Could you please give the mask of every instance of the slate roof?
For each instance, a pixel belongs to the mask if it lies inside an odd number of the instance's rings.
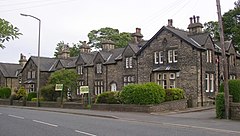
[[[163,26],[152,38],[148,41],[147,42],[139,51],[137,54],[141,53],[141,51],[142,51],[157,37],[161,32],[165,30],[170,32],[174,34],[176,36],[183,40],[194,47],[198,49],[205,50],[205,48],[200,45],[208,39],[206,39],[207,33],[200,34],[197,36],[190,36],[189,32],[187,31],[181,30],[173,27]],[[200,40],[204,39],[203,41],[199,42]]]
[[[117,58],[122,55],[123,52],[125,48],[116,48],[118,49],[114,49],[110,51],[112,53],[110,57],[105,63],[106,64],[111,64],[116,63]]]
[[[5,63],[0,63],[0,70],[3,74],[4,77],[8,77],[15,78],[17,77],[17,75],[22,68],[20,64]]]
[[[58,59],[56,58],[40,57],[40,68],[39,66],[41,72],[42,71],[51,71],[52,70],[52,66],[54,65],[57,60],[58,62]],[[37,66],[38,66],[37,59],[39,57],[33,56],[31,56],[31,58],[36,65]]]

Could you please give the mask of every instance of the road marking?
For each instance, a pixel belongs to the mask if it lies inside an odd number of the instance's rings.
[[[46,125],[54,127],[58,127],[58,125],[53,124],[41,121],[35,120],[32,121],[35,122]]]
[[[24,117],[12,115],[10,114],[7,116],[16,118],[20,119],[24,119]]]
[[[90,133],[89,133],[77,130],[75,130],[75,132],[83,134],[90,136],[98,136]]]

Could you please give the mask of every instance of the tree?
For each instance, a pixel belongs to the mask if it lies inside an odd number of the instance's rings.
[[[239,0],[234,3],[235,5],[234,9],[229,10],[228,12],[224,13],[223,17],[223,21],[224,37],[227,40],[232,40],[233,44],[240,49],[240,0]],[[204,24],[205,28],[205,31],[207,31],[211,33],[214,38],[214,39],[219,40],[219,33],[218,22],[216,21],[211,21]]]
[[[2,48],[2,49],[6,47],[2,44],[5,42],[11,40],[15,40],[13,39],[20,38],[17,36],[22,35],[19,31],[20,30],[16,27],[15,27],[9,22],[5,20],[0,18],[0,48]]]
[[[124,32],[120,33],[118,29],[111,28],[109,27],[104,27],[106,28],[101,28],[98,30],[93,30],[88,33],[89,43],[92,47],[99,48],[101,47],[101,42],[104,41],[113,41],[116,45],[116,47],[123,47],[127,46],[128,42],[131,41],[132,38],[130,33]]]
[[[62,69],[57,71],[56,71],[50,75],[48,82],[50,84],[63,84],[64,88],[64,91],[67,92],[67,89],[71,89],[72,90],[76,89],[77,83],[78,75],[75,70],[66,69]]]
[[[206,23],[204,23],[204,26],[205,30],[203,31],[208,32],[209,32],[211,36],[212,36],[214,40],[219,41],[220,39],[219,30],[219,26],[217,21],[210,21]]]
[[[65,43],[63,42],[65,41],[59,41],[61,42],[57,43],[57,47],[55,49],[57,50],[54,52],[54,56],[57,57],[60,51],[61,52],[63,49],[63,47]]]
[[[78,56],[79,54],[80,49],[81,45],[85,42],[82,41],[79,41],[79,42],[75,44],[76,43],[73,43],[73,47],[70,47],[70,57]]]

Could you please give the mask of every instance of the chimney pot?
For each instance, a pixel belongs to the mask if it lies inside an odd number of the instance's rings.
[[[136,28],[136,33],[141,33],[141,28]]]
[[[194,14],[193,19],[195,24],[196,22],[196,18]]]
[[[172,19],[168,19],[168,25],[169,27],[173,27],[173,20]]]
[[[196,19],[197,17],[197,23],[199,23],[199,18],[201,17],[197,16]]]
[[[194,19],[191,17],[190,18],[190,24],[194,23],[193,22],[192,20]]]

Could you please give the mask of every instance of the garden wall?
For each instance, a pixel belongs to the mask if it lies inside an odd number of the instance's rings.
[[[231,104],[230,102],[230,109],[231,119],[233,119],[240,120],[240,103],[236,103],[232,102]]]

